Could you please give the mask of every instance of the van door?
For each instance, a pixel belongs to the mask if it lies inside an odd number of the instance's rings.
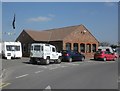
[[[40,45],[34,45],[33,52],[32,50],[33,57],[42,57],[42,51],[43,53],[42,49],[42,46]]]
[[[54,47],[52,47],[52,54],[51,52],[52,59],[57,59],[58,56],[56,52],[56,48]]]

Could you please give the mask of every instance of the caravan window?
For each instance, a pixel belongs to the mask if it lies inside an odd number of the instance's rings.
[[[6,45],[6,50],[9,51],[14,51],[15,49],[13,45]]]
[[[20,46],[8,45],[6,45],[7,52],[8,51],[20,51]]]
[[[35,51],[40,51],[41,47],[40,45],[35,45],[34,48]]]
[[[20,46],[15,46],[15,51],[20,51]]]

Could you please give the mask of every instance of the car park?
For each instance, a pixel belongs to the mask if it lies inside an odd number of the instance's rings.
[[[97,51],[94,55],[94,59],[97,60],[109,61],[113,61],[111,60],[115,61],[117,58],[114,53],[112,53],[108,51]]]
[[[66,61],[70,62],[75,61],[84,61],[85,59],[85,55],[80,53],[76,51],[72,51],[68,50],[70,51],[66,50],[63,50],[62,53],[62,61]]]

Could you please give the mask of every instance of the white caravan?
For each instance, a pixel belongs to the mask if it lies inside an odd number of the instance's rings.
[[[21,43],[19,42],[3,42],[2,45],[2,57],[4,57],[8,59],[15,58],[21,58],[22,56],[22,52]]]
[[[61,58],[62,54],[57,52],[56,53],[56,49],[55,46],[48,44],[37,43],[33,43],[32,45],[31,43],[31,47],[30,60],[31,63],[36,63],[49,64],[50,62],[61,63]]]

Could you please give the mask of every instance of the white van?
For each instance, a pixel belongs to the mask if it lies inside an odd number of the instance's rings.
[[[8,59],[15,58],[21,58],[22,56],[22,52],[21,43],[19,42],[3,42],[2,45],[2,57],[4,57]]]
[[[61,53],[56,52],[56,47],[52,45],[48,44],[37,43],[33,43],[32,45],[31,43],[31,48],[30,59],[30,63],[36,63],[49,64],[51,62],[57,63],[61,63],[61,59],[62,55]]]

